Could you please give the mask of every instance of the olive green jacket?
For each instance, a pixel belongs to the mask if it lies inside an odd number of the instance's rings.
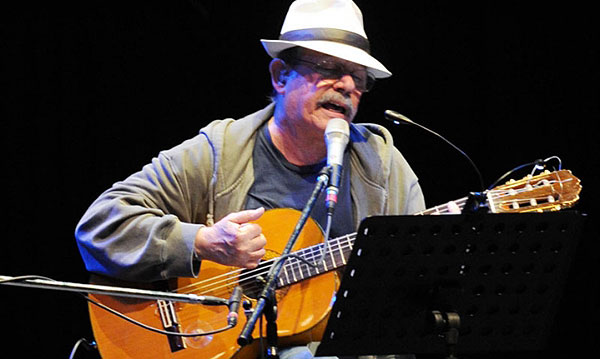
[[[243,209],[247,194],[254,181],[253,160],[252,154],[258,128],[273,115],[273,103],[262,110],[238,120],[228,119],[214,121],[201,130],[198,135],[169,150],[162,152],[140,171],[120,182],[116,183],[96,200],[85,213],[76,228],[76,239],[87,269],[92,272],[135,281],[152,281],[176,277],[197,276],[201,264],[193,258],[194,238],[202,225],[211,225],[229,213]],[[371,124],[352,124],[350,136],[351,193],[356,229],[361,220],[370,215],[393,214],[410,214],[424,209],[424,199],[416,176],[398,150],[394,147],[391,135],[384,127]]]

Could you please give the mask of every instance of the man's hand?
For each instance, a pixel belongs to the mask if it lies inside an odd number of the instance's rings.
[[[260,218],[264,212],[264,207],[252,210],[247,210],[231,213],[217,222],[212,227],[203,227],[197,232],[195,242],[195,251],[202,260],[208,260],[225,265],[247,268],[254,268],[258,266],[258,262],[265,254],[266,239],[262,233],[261,227],[257,224],[247,222],[256,220]]]

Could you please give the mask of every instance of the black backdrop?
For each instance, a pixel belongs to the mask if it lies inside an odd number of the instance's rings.
[[[277,37],[289,1],[172,1],[89,1],[80,3],[22,4],[16,9],[3,6],[2,37],[2,133],[4,193],[3,247],[0,253],[0,275],[38,274],[65,281],[84,282],[88,279],[74,242],[73,230],[80,216],[101,191],[138,169],[159,152],[193,136],[211,119],[242,116],[265,106],[270,89],[267,68],[269,59],[257,40]],[[359,1],[374,54],[395,74],[392,78],[378,82],[373,92],[364,96],[356,121],[381,123],[392,130],[397,147],[404,153],[420,177],[429,207],[477,190],[479,181],[465,158],[438,139],[412,126],[393,127],[382,118],[384,109],[394,109],[440,133],[463,149],[481,169],[486,186],[518,164],[555,155],[583,181],[584,190],[577,208],[594,220],[597,173],[598,67],[598,29],[591,7],[572,4],[535,6],[512,2],[470,4],[440,1]],[[85,302],[74,294],[2,286],[0,315],[5,327],[0,343],[29,357],[41,351],[49,357],[68,357],[72,345],[81,337],[91,337]],[[589,348],[598,353],[598,277],[595,232],[592,228],[586,237],[575,266],[547,356],[558,355]]]

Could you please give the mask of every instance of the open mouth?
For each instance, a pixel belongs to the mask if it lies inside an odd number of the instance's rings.
[[[326,102],[320,105],[322,106],[322,107],[330,111],[338,113],[342,115],[346,115],[347,111],[347,109],[346,108],[335,103],[330,102]]]

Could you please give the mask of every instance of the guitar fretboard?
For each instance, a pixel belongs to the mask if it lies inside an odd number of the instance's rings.
[[[329,240],[328,247],[324,248],[324,243],[317,244],[300,250],[293,253],[295,255],[287,259],[282,268],[278,281],[278,288],[293,284],[312,277],[331,271],[346,265],[348,259],[351,253],[356,234],[354,233]]]
[[[284,264],[280,273],[277,285],[278,288],[284,287],[318,275],[337,269],[346,265],[352,250],[356,233],[350,234],[329,240],[328,247],[324,249],[324,243],[317,244],[300,250],[293,253],[295,256],[290,257]],[[424,215],[448,213],[448,205],[441,205],[413,214],[416,215]],[[462,209],[466,200],[466,197],[456,201],[457,206]]]

